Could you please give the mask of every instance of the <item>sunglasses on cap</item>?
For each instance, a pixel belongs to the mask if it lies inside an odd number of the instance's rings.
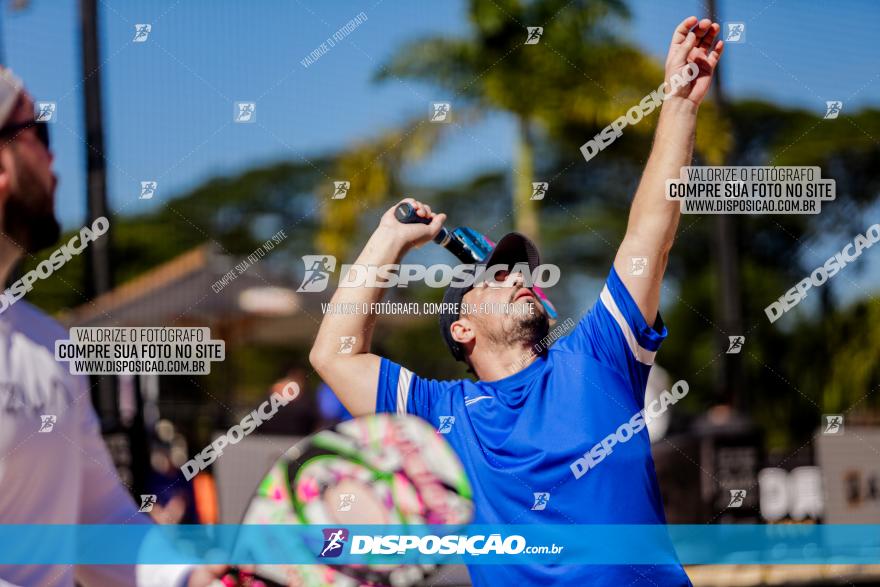
[[[50,146],[48,123],[44,121],[29,120],[25,122],[7,126],[0,129],[0,137],[8,137],[13,138],[17,137],[20,133],[25,131],[30,128],[34,128],[37,138],[44,147],[48,150]]]

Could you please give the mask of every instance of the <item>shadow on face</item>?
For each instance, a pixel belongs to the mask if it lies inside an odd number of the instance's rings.
[[[483,337],[496,346],[531,346],[546,336],[549,331],[549,319],[543,306],[531,290],[523,285],[523,277],[521,273],[498,272],[493,280],[475,285],[463,298],[463,303],[477,311],[462,316],[461,321],[467,321],[472,337],[477,340]]]
[[[54,195],[57,179],[52,171],[52,154],[40,140],[35,128],[31,127],[0,138],[0,205],[2,209],[2,226],[4,235],[27,253],[32,253],[54,244],[60,235],[60,228],[54,213]],[[34,116],[34,105],[32,99],[24,93],[5,127],[32,121]]]

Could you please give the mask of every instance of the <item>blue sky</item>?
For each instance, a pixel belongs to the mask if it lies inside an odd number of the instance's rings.
[[[429,87],[391,81],[378,85],[369,80],[379,65],[405,41],[425,35],[467,33],[465,1],[443,0],[427,3],[401,0],[343,1],[272,0],[188,2],[178,0],[100,1],[109,198],[117,213],[128,214],[153,206],[217,174],[228,174],[276,160],[307,158],[348,144],[427,111],[429,101],[445,98]],[[880,4],[869,0],[842,0],[831,4],[814,0],[719,0],[722,20],[747,23],[747,43],[728,47],[724,77],[731,96],[757,96],[820,111],[829,99],[843,99],[847,111],[880,103],[880,50],[874,39]],[[2,42],[6,62],[22,77],[37,100],[58,101],[58,121],[52,130],[57,171],[61,180],[57,197],[59,214],[66,227],[80,226],[85,215],[85,163],[77,3],[73,0],[32,0],[30,9],[18,13],[2,12]],[[502,114],[448,138],[440,150],[413,172],[418,181],[465,177],[487,165],[496,166],[512,159],[512,122]],[[674,25],[686,15],[706,13],[700,1],[629,0],[635,17],[620,32],[662,60]],[[369,19],[307,69],[299,62],[330,35],[362,11]],[[257,101],[258,125],[232,124],[233,101]],[[153,201],[137,200],[140,180],[158,179],[160,189]],[[152,31],[146,43],[132,43],[135,23],[151,23]]]

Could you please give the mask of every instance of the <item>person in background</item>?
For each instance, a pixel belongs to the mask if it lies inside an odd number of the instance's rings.
[[[307,388],[306,378],[307,372],[301,365],[291,365],[283,369],[278,379],[270,386],[269,394],[280,392],[288,385],[292,383],[296,384],[300,391],[299,395],[296,400],[280,408],[272,418],[262,423],[257,429],[257,433],[263,434],[305,437],[316,431],[319,417],[316,399],[314,391]]]
[[[147,494],[155,495],[156,499],[149,513],[156,522],[162,524],[192,524],[198,522],[193,484],[187,481],[180,468],[186,458],[186,450],[174,444],[184,442],[180,434],[175,433],[174,426],[169,420],[161,420],[156,423],[150,458],[150,472],[146,485]]]
[[[352,419],[352,416],[333,391],[323,380],[319,385],[317,391],[317,398],[321,420],[320,428],[329,428],[341,422]]]
[[[55,341],[68,338],[68,333],[60,324],[27,302],[6,296],[0,306],[0,524],[64,524],[151,524],[151,519],[140,511],[128,490],[122,485],[101,434],[101,426],[91,404],[88,378],[70,373],[66,365],[54,360]],[[20,80],[8,70],[0,68],[0,288],[8,286],[15,267],[22,259],[56,243],[61,231],[54,214],[54,196],[57,180],[53,172],[47,122],[35,121],[34,104]],[[0,587],[73,587],[75,583],[85,587],[206,587],[225,571],[223,566],[157,565],[45,565],[0,565]],[[76,235],[68,244],[73,247],[84,246]]]

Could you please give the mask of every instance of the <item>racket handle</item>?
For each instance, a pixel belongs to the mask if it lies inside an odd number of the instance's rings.
[[[410,204],[405,202],[398,205],[394,212],[395,218],[400,222],[406,224],[419,223],[426,224],[430,224],[431,220],[417,215],[415,208]],[[449,238],[449,231],[445,228],[441,228],[440,232],[433,239],[435,243],[442,244]]]
[[[416,210],[411,204],[405,202],[400,204],[399,204],[395,210],[395,216],[399,222],[406,224],[419,223],[428,224],[432,221],[430,219],[421,217],[417,215]]]

